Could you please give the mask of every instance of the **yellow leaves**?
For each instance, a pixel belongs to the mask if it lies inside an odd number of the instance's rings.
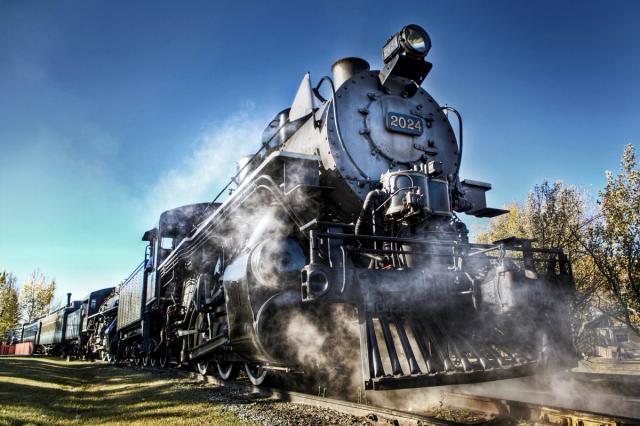
[[[640,250],[640,170],[636,169],[635,153],[632,145],[626,145],[621,163],[621,173],[614,178],[613,174],[608,174],[606,188],[600,193],[603,222],[602,227],[599,231],[615,242],[618,248]]]
[[[48,280],[41,271],[35,270],[29,276],[20,289],[20,307],[25,321],[31,321],[36,318],[46,315],[55,295],[56,285],[55,280]]]
[[[5,338],[10,330],[14,331],[18,324],[19,319],[18,291],[15,283],[16,280],[14,275],[6,271],[0,272],[0,340]]]
[[[621,162],[621,169],[618,175],[607,173],[607,184],[604,190],[600,192],[600,220],[596,221],[589,234],[589,243],[587,247],[593,257],[606,277],[608,286],[618,303],[618,309],[629,321],[637,316],[637,312],[640,308],[640,171],[637,167],[633,145],[628,144],[625,148]]]
[[[512,203],[504,208],[509,210],[509,213],[497,217],[492,220],[488,231],[477,235],[476,241],[480,243],[489,243],[512,236],[527,238],[529,237],[525,228],[524,213],[523,208],[516,203]]]
[[[575,238],[576,231],[584,221],[586,198],[577,188],[565,185],[561,182],[550,183],[546,181],[540,185],[536,185],[529,194],[524,204],[513,203],[506,207],[510,213],[497,217],[491,221],[489,231],[478,235],[477,242],[488,243],[512,236],[523,238],[538,239],[538,246],[561,246],[573,253],[577,245]]]
[[[606,171],[607,183],[595,203],[583,191],[559,182],[536,185],[529,194],[524,204],[513,204],[509,206],[510,213],[492,220],[489,231],[479,235],[476,241],[485,243],[512,236],[538,239],[537,246],[562,248],[569,256],[578,293],[578,305],[590,303],[622,320],[634,329],[640,331],[638,324],[640,308],[640,171],[637,166],[634,147],[626,145],[621,161],[621,170],[617,173]]]

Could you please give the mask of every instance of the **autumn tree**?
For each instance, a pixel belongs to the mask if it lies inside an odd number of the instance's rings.
[[[634,148],[630,144],[625,147],[621,163],[620,173],[615,177],[610,171],[606,173],[607,185],[599,195],[598,204],[600,209],[582,244],[587,254],[592,259],[603,282],[602,291],[598,292],[597,308],[628,325],[635,333],[640,334],[640,171],[637,165]]]
[[[633,146],[628,144],[624,150],[619,175],[607,172],[607,185],[599,194],[596,204],[588,196],[574,187],[557,182],[552,184],[545,182],[534,187],[529,194],[525,203],[509,205],[509,214],[493,219],[488,230],[477,235],[477,241],[488,243],[511,236],[536,239],[536,246],[561,247],[569,257],[576,285],[574,328],[577,340],[581,340],[585,325],[593,316],[594,310],[607,314],[628,325],[632,331],[640,334],[640,175]]]
[[[584,224],[589,221],[585,218],[589,199],[574,186],[568,186],[559,181],[552,183],[545,181],[532,189],[524,203],[513,203],[507,207],[508,213],[494,218],[491,222],[488,230],[477,235],[476,242],[489,243],[512,236],[523,238],[535,239],[534,246],[545,247],[562,247],[570,257],[577,257],[580,246],[579,241],[576,237],[583,231]]]
[[[598,272],[597,266],[592,258],[583,248],[583,242],[597,217],[596,207],[591,197],[583,191],[573,186],[567,186],[558,181],[551,185],[546,181],[536,186],[529,194],[525,216],[529,235],[537,240],[537,244],[541,247],[560,247],[567,254],[571,262],[574,280],[577,290],[575,302],[577,310],[583,310],[589,307],[604,284],[603,278]],[[589,312],[583,312],[586,316],[583,320],[588,320]]]
[[[515,202],[505,207],[509,212],[499,216],[491,220],[489,229],[476,235],[475,241],[479,243],[489,244],[495,241],[504,239],[512,236],[520,238],[530,238],[525,222],[524,215],[525,217],[524,206]]]
[[[582,248],[581,241],[591,221],[592,203],[587,194],[575,187],[567,185],[559,181],[552,183],[545,181],[531,189],[524,204],[513,203],[508,207],[509,213],[493,219],[487,231],[476,236],[478,242],[489,243],[512,236],[533,239],[533,247],[561,248],[570,260],[577,291],[573,301],[571,321],[577,346],[585,350],[590,347],[593,336],[585,332],[584,324],[593,319],[590,304],[601,283],[594,264]]]
[[[56,284],[55,280],[48,280],[41,271],[35,270],[29,276],[22,286],[20,290],[19,304],[23,320],[28,322],[40,317],[46,315],[50,307],[54,297],[56,288]]]
[[[18,290],[16,284],[16,277],[12,274],[6,271],[0,272],[0,339],[7,337],[10,331],[15,331],[19,322],[20,318],[18,299]]]

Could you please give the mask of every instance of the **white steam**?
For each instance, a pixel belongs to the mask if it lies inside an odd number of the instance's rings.
[[[148,193],[144,203],[146,207],[145,224],[156,222],[161,212],[182,205],[210,201],[235,173],[235,164],[240,157],[255,152],[260,146],[261,134],[267,120],[254,114],[255,106],[248,102],[239,110],[220,122],[214,124],[196,141],[196,147],[191,153],[176,161],[173,167],[160,176],[156,183]]]
[[[291,347],[296,348],[296,355],[297,361],[300,365],[318,368],[329,365],[325,352],[323,349],[329,336],[328,333],[320,329],[318,325],[305,316],[300,314],[296,314],[291,319],[288,325],[286,332]]]

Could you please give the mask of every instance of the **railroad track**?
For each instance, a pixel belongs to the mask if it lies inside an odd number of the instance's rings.
[[[487,414],[487,418],[482,420],[464,420],[452,421],[422,414],[372,405],[352,402],[299,392],[273,388],[256,387],[248,383],[240,381],[226,382],[213,376],[204,376],[191,372],[189,376],[198,380],[221,386],[229,386],[259,394],[263,396],[293,403],[304,404],[322,408],[328,408],[342,413],[359,417],[365,417],[373,413],[380,418],[387,419],[399,425],[439,425],[472,424],[477,425],[525,422],[539,424],[578,426],[592,426],[640,425],[640,420],[626,417],[613,416],[589,411],[574,410],[513,400],[494,398],[448,391],[444,395],[446,403],[458,409]]]
[[[413,413],[360,403],[356,403],[307,393],[276,388],[257,386],[240,380],[224,381],[214,376],[204,375],[196,373],[187,373],[188,377],[218,386],[228,387],[259,395],[264,397],[296,404],[304,404],[319,408],[327,408],[341,413],[358,417],[366,417],[374,414],[379,418],[385,419],[400,426],[410,425],[414,426],[418,425],[425,426],[457,425],[459,423]]]
[[[260,396],[264,398],[328,409],[347,415],[372,418],[372,414],[383,422],[400,426],[455,425],[465,424],[470,425],[523,424],[577,426],[597,426],[640,425],[640,419],[601,413],[595,411],[571,409],[551,405],[520,401],[513,399],[496,398],[460,392],[444,392],[442,396],[448,407],[458,410],[456,420],[450,420],[423,413],[416,410],[412,412],[369,404],[352,402],[303,392],[271,387],[255,386],[249,382],[240,380],[225,381],[214,376],[200,374],[183,370],[167,370],[149,369],[153,371],[172,371],[179,376]],[[452,409],[446,412],[453,413]],[[468,418],[464,417],[468,412]]]
[[[563,407],[557,407],[514,400],[496,398],[460,393],[445,393],[447,403],[457,407],[485,413],[493,416],[498,422],[502,419],[512,419],[529,423],[545,425],[582,426],[607,426],[630,425],[640,425],[640,419],[616,416],[589,411],[568,409]]]

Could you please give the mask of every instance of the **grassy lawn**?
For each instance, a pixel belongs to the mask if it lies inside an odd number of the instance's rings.
[[[172,377],[168,374],[156,374],[144,371],[120,368],[101,364],[48,358],[0,357],[0,425],[149,425],[198,425],[203,424],[226,425],[238,425],[243,424],[231,414],[223,411],[221,406],[208,402],[207,389],[194,381]]]

